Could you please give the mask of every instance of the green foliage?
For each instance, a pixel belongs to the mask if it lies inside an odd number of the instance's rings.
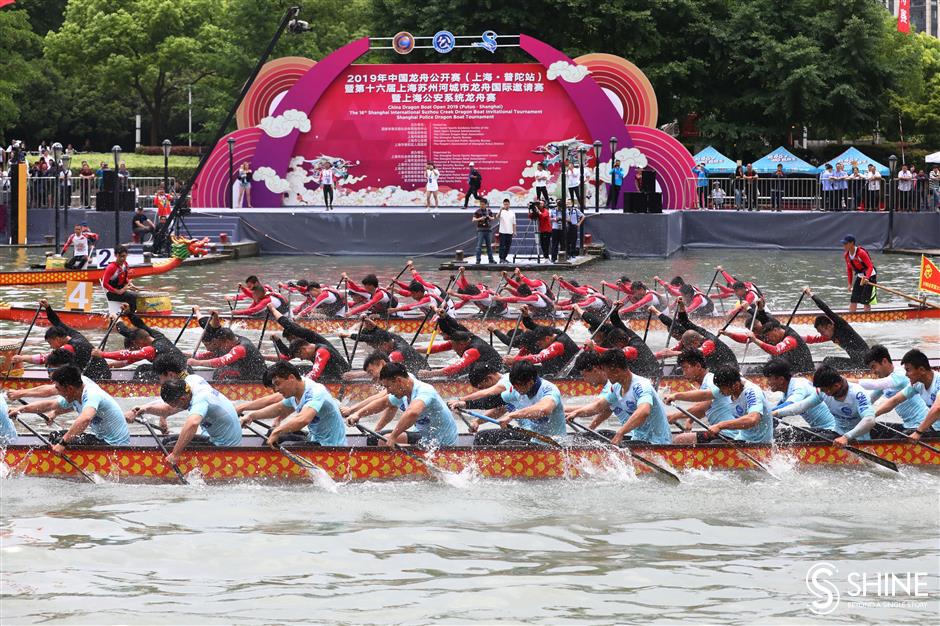
[[[39,74],[36,67],[31,61],[41,52],[41,39],[30,30],[28,15],[24,10],[8,8],[0,11],[0,56],[2,67],[0,74],[0,140],[8,141],[20,137],[5,136],[5,129],[11,129],[19,120],[24,107],[24,94],[26,85]]]
[[[760,154],[808,126],[812,137],[848,138],[869,136],[876,130],[896,140],[899,112],[907,134],[940,144],[940,43],[935,38],[897,34],[892,17],[877,0],[609,0],[551,0],[511,2],[504,0],[197,0],[22,0],[0,12],[0,133],[29,140],[58,139],[81,147],[86,136],[100,149],[115,143],[131,146],[134,114],[141,111],[151,146],[167,137],[176,144],[185,144],[186,90],[192,84],[195,143],[206,144],[214,135],[289,6],[299,4],[312,30],[304,35],[284,34],[270,58],[295,55],[318,59],[360,36],[389,37],[402,29],[424,36],[445,28],[461,35],[492,29],[502,33],[529,33],[575,57],[600,50],[628,58],[647,74],[659,96],[660,124],[695,116],[702,136],[696,140],[737,155]],[[495,56],[480,50],[457,50],[445,57],[422,49],[404,57],[388,52],[369,53],[362,62],[418,62],[529,61],[523,52],[507,48]]]
[[[179,98],[189,84],[196,84],[217,72],[218,54],[223,51],[225,38],[223,25],[225,2],[221,0],[70,0],[61,30],[47,34],[45,41],[46,56],[64,73],[81,73],[85,80],[97,85],[101,96],[121,98],[129,92],[134,94],[150,119],[150,144],[157,144],[163,137],[163,125],[174,100]]]

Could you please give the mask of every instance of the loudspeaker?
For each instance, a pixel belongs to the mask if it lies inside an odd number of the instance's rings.
[[[655,170],[645,169],[642,172],[642,186],[641,191],[645,193],[655,193],[657,176]]]
[[[643,194],[647,196],[647,213],[662,213],[662,193],[650,193],[648,194]]]
[[[114,191],[117,185],[117,171],[109,169],[103,171],[103,191],[112,192]]]
[[[627,192],[623,194],[624,204],[623,213],[643,213],[647,212],[647,194],[639,192]]]
[[[134,211],[136,200],[136,195],[134,191],[127,191],[116,193],[103,191],[96,194],[96,211],[114,211],[114,198],[118,197],[119,207],[119,211]]]

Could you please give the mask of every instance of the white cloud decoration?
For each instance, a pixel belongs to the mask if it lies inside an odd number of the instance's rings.
[[[259,168],[253,172],[252,179],[257,182],[263,182],[268,190],[273,193],[281,194],[290,190],[290,183],[286,180],[279,177],[273,168],[264,166]]]
[[[280,115],[264,117],[257,126],[270,137],[275,138],[282,138],[286,136],[296,129],[303,133],[309,132],[311,128],[311,123],[306,114],[301,111],[294,109],[289,109]]]
[[[565,61],[556,61],[549,66],[547,73],[547,79],[554,80],[560,78],[570,83],[577,83],[584,79],[590,72],[587,67],[569,63]]]

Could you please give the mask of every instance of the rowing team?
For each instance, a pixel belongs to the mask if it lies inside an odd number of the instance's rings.
[[[616,430],[599,433],[612,443],[696,445],[720,438],[749,443],[784,441],[830,441],[839,446],[874,438],[940,436],[940,375],[932,371],[924,353],[913,349],[901,358],[905,373],[896,372],[885,348],[873,349],[874,368],[885,374],[883,379],[864,382],[885,398],[874,406],[867,390],[825,364],[816,370],[811,380],[793,376],[787,362],[775,358],[762,367],[773,391],[784,394],[775,407],[760,388],[729,365],[710,373],[700,352],[688,350],[677,357],[685,376],[698,385],[697,390],[658,396],[656,382],[633,373],[623,351],[582,352],[576,366],[590,383],[604,386],[599,396],[581,407],[565,407],[559,389],[527,361],[517,361],[505,375],[488,364],[474,364],[469,377],[478,391],[447,404],[435,389],[377,351],[367,357],[363,370],[385,389],[353,406],[343,407],[324,385],[303,377],[295,365],[282,360],[267,368],[264,379],[272,394],[238,407],[198,375],[187,374],[185,363],[166,354],[157,358],[153,370],[161,381],[160,400],[122,412],[115,400],[72,364],[51,372],[52,384],[31,389],[30,395],[42,399],[8,411],[5,399],[0,404],[0,432],[5,443],[14,443],[18,435],[10,418],[36,412],[51,425],[58,415],[74,410],[79,416],[67,430],[52,433],[53,452],[61,455],[69,445],[129,445],[128,424],[149,415],[159,416],[161,429],[167,433],[167,416],[183,411],[187,416],[179,433],[161,443],[173,446],[166,459],[173,466],[193,440],[213,446],[239,446],[244,426],[258,419],[274,419],[266,440],[272,447],[289,438],[320,446],[346,446],[345,425],[356,425],[364,416],[379,415],[375,430],[391,427],[383,437],[390,448],[404,443],[430,449],[457,444],[457,425],[452,411],[471,411],[475,419],[467,427],[476,433],[475,445],[497,445],[512,440],[533,444],[548,438],[565,443],[578,443],[567,436],[566,422],[590,417],[593,430],[613,416],[619,424]],[[775,433],[775,421],[799,413],[810,427],[793,432],[784,421]],[[673,435],[669,425],[686,417],[698,421],[707,428],[693,433],[689,422],[681,433]],[[895,409],[902,418],[904,431],[876,421],[876,417]],[[671,411],[666,406],[678,401],[694,403],[690,408]],[[502,428],[477,431],[484,422],[495,422]]]
[[[411,270],[412,279],[408,282],[400,280],[401,274],[383,288],[374,274],[366,275],[359,284],[344,274],[335,288],[304,279],[278,284],[276,290],[252,274],[239,287],[239,294],[225,298],[235,306],[234,314],[254,316],[263,315],[271,302],[279,310],[299,318],[320,316],[347,318],[363,314],[403,317],[426,311],[430,308],[444,308],[450,313],[472,305],[489,318],[509,315],[508,304],[526,304],[536,317],[549,318],[576,305],[586,310],[606,310],[614,303],[604,292],[605,287],[620,296],[621,313],[645,312],[649,306],[664,308],[669,302],[669,296],[684,298],[687,314],[710,315],[715,312],[714,299],[736,298],[739,304],[753,304],[762,294],[753,283],[738,280],[718,266],[716,273],[722,276],[726,284],[718,284],[714,295],[688,283],[679,275],[667,283],[657,276],[653,279],[664,291],[658,292],[641,282],[622,277],[613,282],[603,281],[601,289],[553,276],[552,283],[526,276],[517,267],[512,274],[503,271],[503,283],[495,290],[483,283],[470,283],[462,268],[445,288],[424,279],[409,260],[404,270]],[[299,294],[304,300],[291,309],[290,294]],[[237,302],[250,301],[247,307],[238,310]],[[560,296],[561,288],[569,292],[567,299]],[[556,281],[560,290],[557,294],[552,291]],[[403,303],[399,298],[410,299]]]

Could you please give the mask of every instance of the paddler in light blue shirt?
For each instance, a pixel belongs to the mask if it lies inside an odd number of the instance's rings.
[[[610,350],[600,355],[593,351],[581,352],[576,362],[576,368],[590,385],[605,385],[599,398],[591,403],[566,412],[567,419],[573,420],[579,417],[595,416],[589,427],[594,430],[613,414],[620,421],[620,428],[611,436],[611,444],[618,445],[629,434],[632,442],[662,445],[672,443],[670,430],[663,405],[651,382],[646,378],[633,374],[629,369],[629,363],[621,350]]]
[[[302,376],[297,367],[287,361],[280,361],[268,368],[267,375],[275,392],[283,398],[257,411],[251,412],[242,419],[242,425],[247,424],[256,419],[275,418],[277,424],[270,432],[266,443],[274,447],[284,434],[296,432],[308,426],[307,442],[322,446],[343,446],[347,444],[344,421],[341,415],[339,405],[324,385]]]
[[[80,414],[67,431],[59,437],[52,450],[57,454],[63,453],[68,445],[76,441],[84,445],[99,444],[115,446],[130,444],[130,435],[124,415],[116,401],[89,378],[83,376],[78,368],[70,365],[59,368],[52,373],[51,378],[60,396],[34,402],[10,411],[11,416],[23,413],[43,413],[53,417],[73,410]],[[86,429],[91,432],[85,434]]]
[[[166,459],[169,464],[177,464],[181,453],[192,440],[200,427],[212,445],[225,447],[238,446],[241,442],[242,436],[241,425],[235,408],[231,401],[214,388],[200,385],[194,388],[181,379],[165,381],[161,386],[160,396],[163,401],[178,411],[188,411],[189,415],[181,429],[173,449]]]

